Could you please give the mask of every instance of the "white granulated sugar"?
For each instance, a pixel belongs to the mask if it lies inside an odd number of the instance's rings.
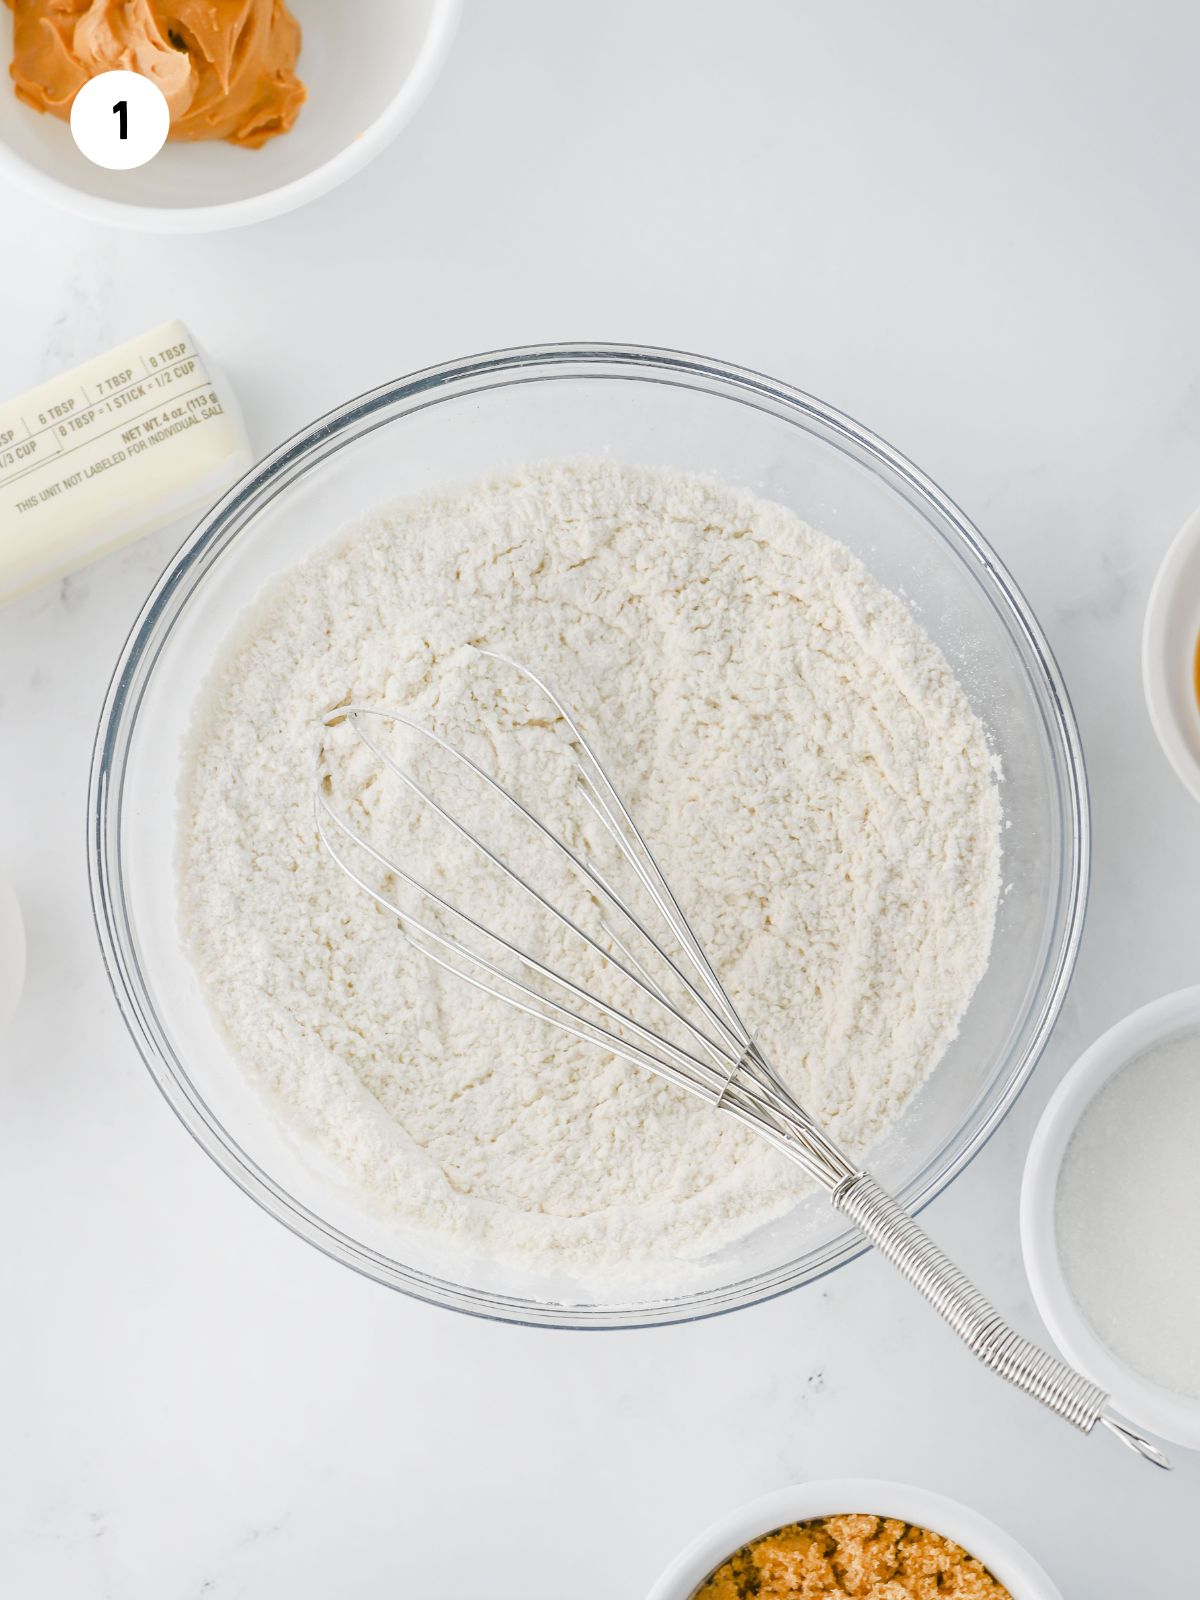
[[[1064,1274],[1073,1296],[1097,1335],[1115,1354],[1152,1382],[1200,1401],[1200,1172],[1195,1155],[1200,1144],[1200,1031],[1191,1030],[1154,1045],[1125,1065],[1103,1086],[1083,1112],[1063,1158],[1056,1193],[1056,1237]]]
[[[322,713],[350,701],[399,707],[461,746],[567,830],[580,827],[564,745],[509,671],[480,661],[469,646],[488,645],[540,670],[591,733],[738,1005],[784,1078],[853,1153],[864,1153],[897,1116],[951,1041],[988,958],[999,885],[999,803],[986,737],[945,661],[901,600],[881,588],[856,558],[779,507],[710,480],[585,462],[544,467],[378,512],[269,590],[220,660],[197,720],[182,791],[180,864],[184,930],[209,1000],[238,1056],[292,1127],[331,1157],[375,1208],[441,1242],[576,1276],[635,1275],[712,1250],[787,1210],[806,1185],[798,1171],[751,1134],[675,1089],[474,991],[429,964],[317,847],[311,797],[313,750]],[[423,852],[438,886],[591,983],[606,980],[595,959],[568,955],[560,927],[520,913],[477,851],[415,818],[410,796],[333,733],[331,791],[340,809],[391,852]],[[531,841],[493,807],[493,841],[520,854]],[[581,889],[551,875],[545,881],[574,908]]]

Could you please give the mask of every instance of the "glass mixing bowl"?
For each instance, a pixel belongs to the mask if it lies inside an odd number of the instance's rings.
[[[284,1130],[230,1054],[207,1011],[177,931],[174,880],[176,785],[191,708],[219,648],[262,586],[378,502],[536,460],[604,454],[623,462],[712,473],[783,504],[860,555],[881,583],[903,593],[955,669],[1003,764],[1005,882],[990,965],[950,1050],[870,1162],[877,1176],[914,1210],[933,1198],[985,1143],[1030,1074],[1062,1002],[1083,924],[1088,854],[1086,787],[1076,727],[1058,671],[1033,617],[997,558],[953,504],[917,469],[854,422],[802,393],[750,372],[679,353],[615,346],[554,346],[506,351],[427,370],[364,395],[317,421],[262,461],[201,521],[149,598],[117,665],[98,730],[90,797],[90,874],[97,927],[118,1003],[154,1079],[186,1127],[243,1191],[303,1238],[371,1278],[434,1303],[510,1321],[574,1327],[633,1326],[689,1319],[754,1303],[817,1278],[864,1248],[820,1194],[706,1262],[682,1285],[664,1280],[662,1293],[629,1295],[518,1272],[494,1261],[444,1252],[366,1209],[346,1184]]]

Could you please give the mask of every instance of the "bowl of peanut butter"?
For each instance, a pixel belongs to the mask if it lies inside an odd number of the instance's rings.
[[[968,1507],[919,1487],[877,1480],[844,1479],[798,1485],[772,1493],[723,1517],[682,1551],[653,1586],[646,1600],[873,1600],[885,1594],[889,1600],[1063,1600],[1060,1592],[1030,1556],[1004,1531]]]
[[[353,19],[325,0],[5,0],[0,6],[0,53],[9,63],[9,83],[0,86],[0,172],[43,198],[97,221],[163,232],[209,231],[255,221],[295,208],[336,186],[378,154],[412,116],[442,66],[457,23],[461,0],[355,0]],[[112,70],[136,71],[161,89],[171,117],[167,143],[152,160],[132,169],[114,170],[95,164],[78,149],[68,126],[75,96],[90,79]]]

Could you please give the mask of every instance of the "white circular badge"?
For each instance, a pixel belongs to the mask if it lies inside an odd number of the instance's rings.
[[[152,80],[136,72],[114,69],[87,80],[74,98],[70,118],[71,131],[78,148],[91,162],[109,169],[124,170],[139,167],[154,158],[166,140],[170,124],[169,108],[162,92]]]

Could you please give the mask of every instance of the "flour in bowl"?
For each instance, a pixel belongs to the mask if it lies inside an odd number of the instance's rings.
[[[180,868],[184,934],[210,1004],[239,1059],[294,1130],[334,1161],[373,1208],[442,1243],[576,1276],[644,1276],[670,1260],[700,1257],[786,1211],[806,1187],[801,1173],[751,1134],[676,1089],[473,990],[430,965],[319,849],[312,808],[313,753],[322,714],[352,701],[403,709],[548,806],[564,802],[563,749],[501,671],[480,671],[472,645],[499,650],[540,670],[587,726],[732,996],[785,1081],[853,1154],[864,1154],[898,1116],[952,1039],[987,962],[999,889],[999,797],[985,734],[946,662],[902,601],[881,587],[854,556],[780,507],[711,480],[595,462],[546,466],[378,511],[273,586],[256,604],[217,665],[197,716],[182,784]],[[369,764],[347,758],[338,770],[339,800],[362,823],[417,841],[398,792]],[[438,869],[476,911],[496,899],[491,870],[463,840],[442,842]]]

